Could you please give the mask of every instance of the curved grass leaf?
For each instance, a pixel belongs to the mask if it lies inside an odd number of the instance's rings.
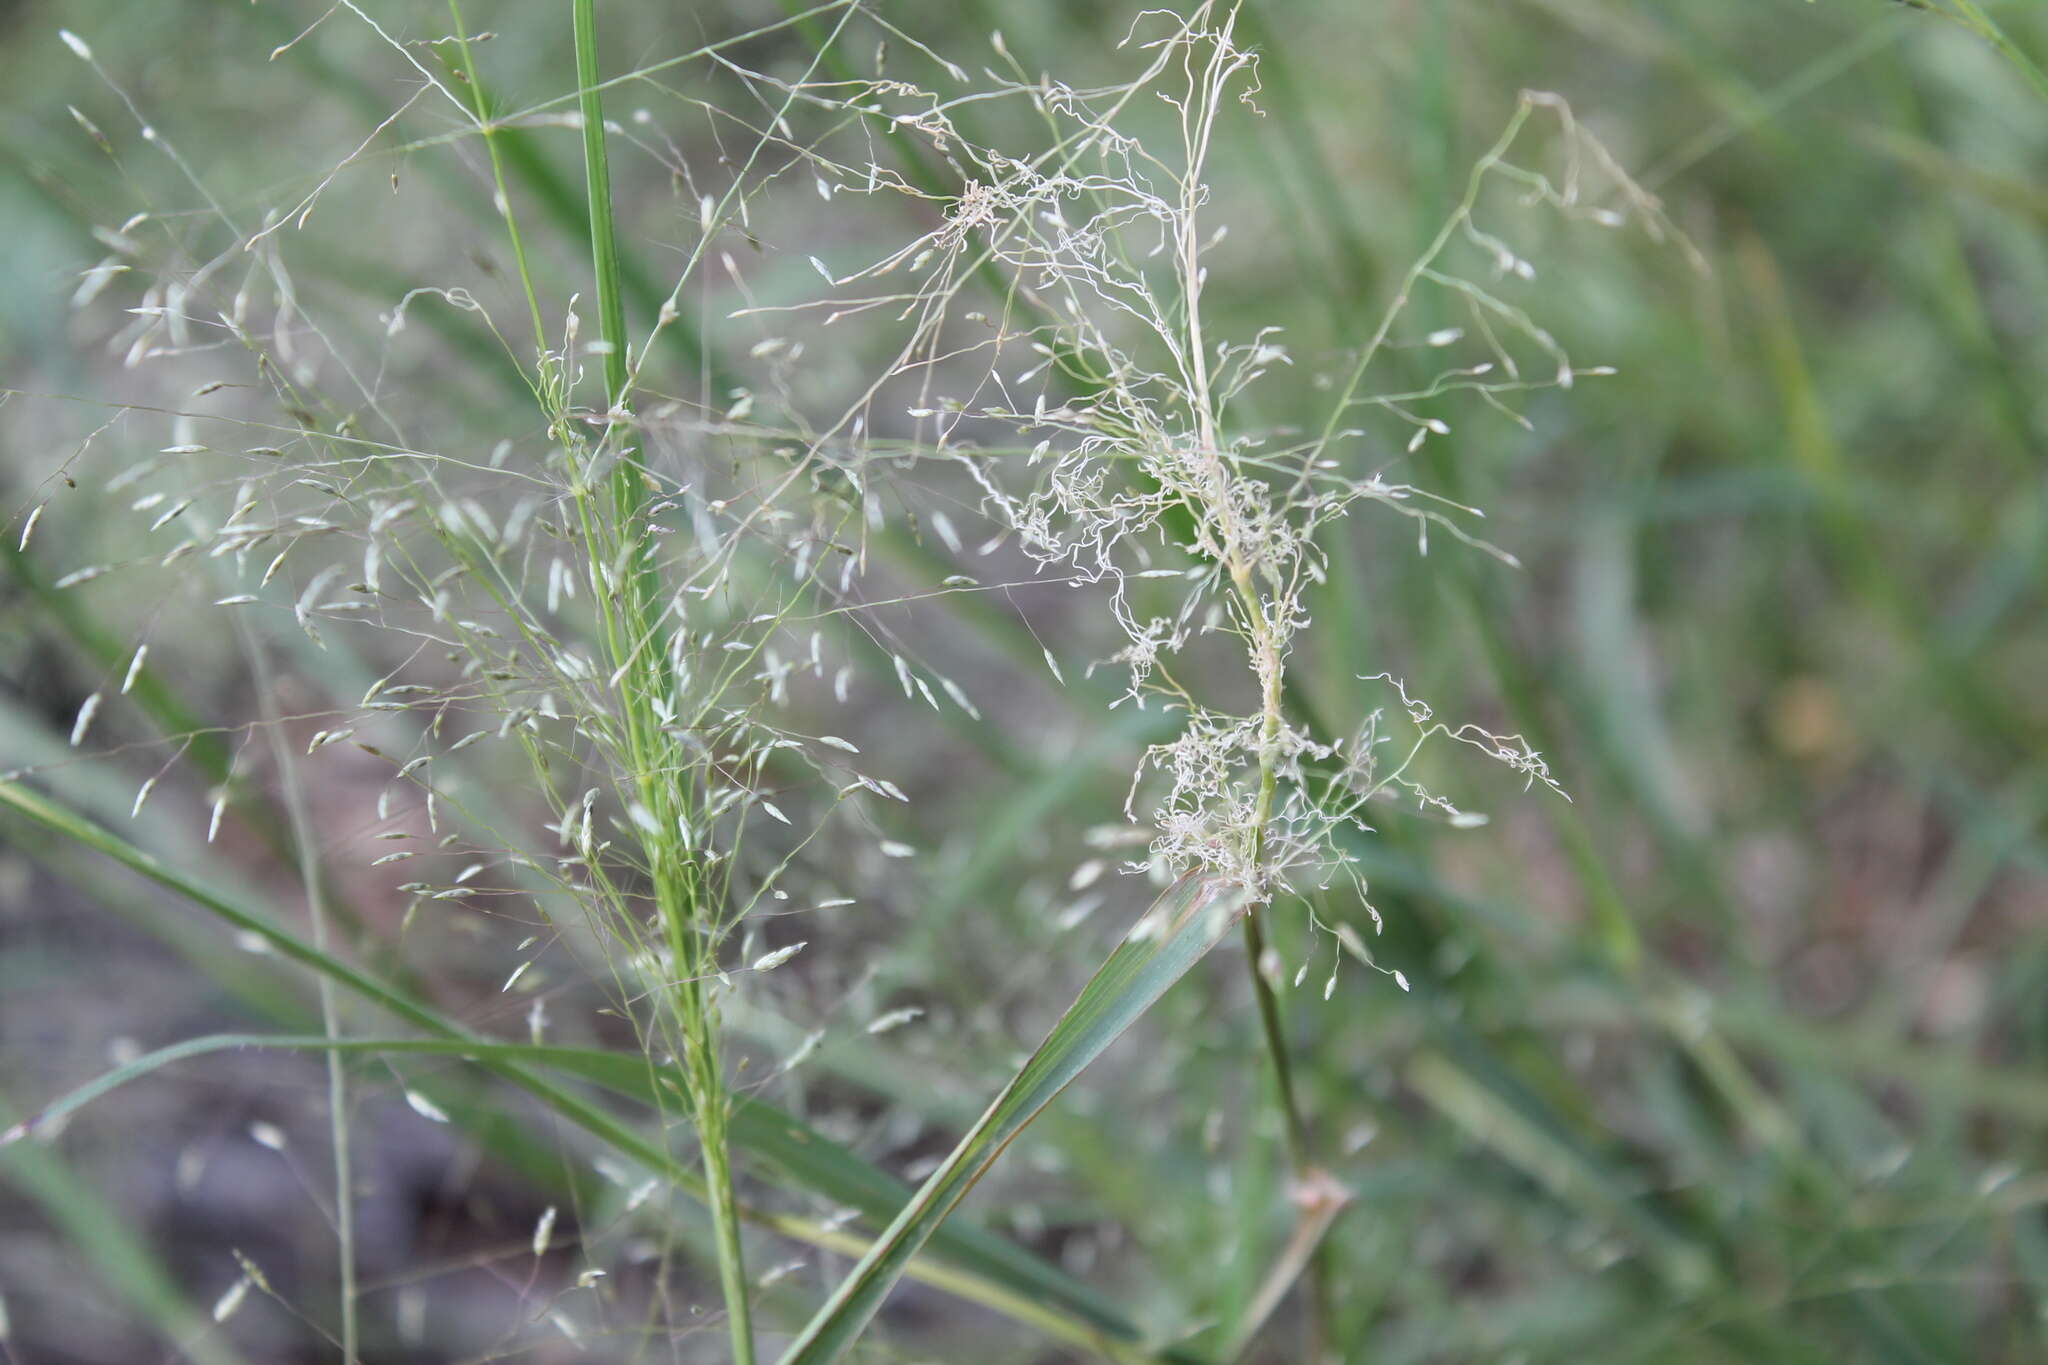
[[[88,1081],[0,1133],[0,1147],[57,1122],[109,1092],[178,1061],[218,1052],[257,1049],[448,1057],[485,1065],[495,1062],[533,1065],[564,1073],[649,1104],[663,1103],[662,1089],[675,1087],[674,1100],[687,1102],[680,1090],[681,1078],[673,1069],[657,1067],[641,1054],[560,1046],[495,1042],[471,1038],[330,1038],[320,1035],[230,1033],[203,1036],[158,1048]],[[731,1122],[732,1139],[755,1158],[774,1164],[799,1187],[856,1210],[877,1225],[886,1224],[909,1200],[913,1191],[795,1116],[756,1099],[738,1100]],[[1135,1338],[1136,1332],[1110,1300],[1074,1283],[1023,1249],[979,1227],[951,1227],[933,1250],[955,1266],[1036,1290],[1042,1297],[1060,1302],[1112,1338]]]
[[[371,1040],[224,1035],[171,1045],[92,1081],[19,1126],[28,1129],[170,1061],[236,1046],[291,1046],[348,1051],[418,1052],[467,1058],[538,1098],[561,1117],[701,1199],[700,1174],[629,1123],[533,1070],[546,1067],[652,1103],[664,1086],[680,1086],[681,1078],[634,1054],[487,1041],[377,979],[312,946],[87,818],[17,783],[0,782],[0,806],[112,859],[259,939],[280,957],[322,974],[435,1039]],[[1141,1347],[1144,1334],[1111,1301],[1017,1246],[981,1228],[945,1228],[933,1242],[932,1253],[946,1264],[923,1261],[910,1270],[914,1277],[1065,1341],[1081,1344],[1117,1359],[1155,1359]],[[734,1142],[779,1171],[792,1184],[854,1209],[880,1226],[906,1206],[909,1188],[790,1114],[756,1099],[736,1104],[732,1121]],[[802,1217],[746,1209],[750,1221],[802,1242],[856,1257],[868,1249],[866,1240]]]
[[[1160,896],[1089,982],[1033,1055],[850,1273],[783,1356],[781,1365],[821,1365],[837,1359],[858,1337],[924,1245],[1023,1129],[1071,1082],[1239,921],[1246,906],[1242,888],[1189,876]]]

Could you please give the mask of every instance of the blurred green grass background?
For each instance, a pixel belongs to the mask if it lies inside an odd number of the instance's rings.
[[[1235,334],[1284,325],[1300,387],[1255,399],[1269,422],[1313,401],[1315,364],[1356,344],[1525,87],[1561,92],[1707,256],[1571,233],[1538,252],[1540,312],[1580,360],[1620,371],[1532,406],[1533,433],[1469,420],[1403,475],[1478,507],[1522,571],[1368,516],[1343,527],[1298,703],[1340,731],[1381,700],[1356,677],[1391,670],[1450,715],[1523,732],[1547,755],[1572,801],[1510,791],[1492,771],[1457,776],[1493,825],[1459,832],[1388,810],[1358,847],[1387,925],[1375,951],[1414,981],[1289,997],[1308,1109],[1360,1198],[1331,1237],[1337,1348],[1351,1361],[2035,1361],[2048,1341],[2048,858],[2048,463],[2048,104],[2020,63],[1926,8],[1864,0],[1252,2],[1242,23],[1263,59],[1259,109],[1226,126],[1214,201],[1233,233],[1207,305]],[[77,30],[236,211],[290,200],[392,107],[404,73],[343,17],[278,61],[265,60],[320,8],[178,0],[18,0],[0,9],[0,367],[25,394],[119,394],[124,376],[67,301],[137,197],[191,205],[170,167],[135,156],[134,122],[55,37]],[[900,1170],[972,1108],[1094,951],[1056,926],[1085,829],[1115,819],[1143,724],[1102,710],[1103,690],[1014,684],[1020,723],[991,735],[903,722],[903,766],[922,774],[903,837],[930,849],[878,939],[848,937],[837,988],[914,1001],[957,1029],[848,1043],[823,1103],[862,1111],[868,1153]],[[975,1212],[1171,1321],[1228,1320],[1251,1294],[1289,1219],[1242,970],[1211,964],[1082,1086]],[[49,1150],[9,1149],[0,1263],[17,1361],[123,1361],[176,1301],[212,1302],[233,1228],[165,1191],[195,1105],[314,1086],[288,1066],[221,1092],[203,1077]],[[180,921],[62,851],[12,839],[0,878],[0,1089],[16,1109],[98,1072],[120,1039],[170,1042],[198,1018],[285,1020],[212,946],[175,960],[153,946]],[[337,207],[292,247],[309,307],[358,308],[426,280],[501,288],[504,262],[477,187],[436,189],[422,156],[360,174],[349,205],[398,192],[430,204],[377,219]],[[0,593],[1,767],[44,763],[153,603],[114,595],[71,607],[46,588],[79,554],[17,558]],[[1081,83],[1110,69],[1134,8],[975,0],[879,10],[970,66],[997,27],[1025,65]],[[509,1146],[379,1257],[402,1280],[470,1246],[518,1240],[553,1194],[544,1140],[526,1169]],[[566,91],[566,8],[509,0],[482,16],[494,78],[520,104]],[[731,0],[697,6],[604,5],[615,62],[639,64],[778,18],[777,7]],[[43,398],[0,407],[0,497],[11,516],[38,497],[90,421]],[[1029,1336],[923,1299],[872,1359],[1061,1359]],[[1000,687],[1037,652],[1010,624],[947,598],[919,627],[969,687]],[[188,728],[245,722],[251,684],[197,614],[173,653]],[[645,160],[621,164],[633,270],[658,288],[674,258],[661,224],[695,202]],[[463,1000],[490,990],[498,959],[453,934],[407,940],[405,968]],[[446,362],[444,401],[487,422],[507,390],[488,358]],[[542,184],[576,185],[574,134],[525,138]],[[2020,53],[2048,54],[2048,12],[1986,5]],[[283,1317],[248,1349],[257,1359],[331,1359]],[[1085,654],[1089,627],[1053,596],[1026,615]],[[437,5],[372,6],[411,37],[446,28]],[[320,1231],[277,1231],[317,1293]],[[79,797],[121,815],[145,764],[100,797],[74,764]],[[678,383],[733,362],[711,329],[705,355],[676,355]],[[573,240],[543,264],[558,298],[580,286]],[[459,1359],[434,1331],[377,1359]],[[1264,1358],[1299,1360],[1298,1322],[1283,1314]],[[92,147],[69,103],[121,145],[120,169]],[[810,50],[788,35],[755,60],[800,68]],[[1318,913],[1369,931],[1362,908],[1332,895]],[[1290,964],[1308,945],[1284,914],[1275,929]]]

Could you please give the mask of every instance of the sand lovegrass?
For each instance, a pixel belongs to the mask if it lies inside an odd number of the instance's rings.
[[[1335,893],[1380,922],[1353,845],[1393,805],[1457,830],[1487,821],[1439,786],[1445,748],[1503,764],[1502,799],[1568,800],[1546,761],[1522,736],[1443,718],[1390,667],[1351,681],[1382,699],[1355,729],[1325,734],[1296,702],[1294,665],[1313,648],[1333,526],[1364,511],[1427,555],[1432,538],[1514,564],[1468,508],[1403,472],[1452,431],[1529,428],[1529,403],[1613,374],[1575,361],[1517,294],[1537,269],[1516,235],[1534,221],[1677,238],[1661,208],[1551,94],[1524,93],[1440,225],[1342,355],[1295,356],[1279,323],[1227,336],[1203,306],[1241,239],[1208,176],[1220,126],[1263,116],[1257,56],[1231,4],[1135,14],[1102,84],[1031,74],[996,33],[978,74],[925,46],[883,7],[830,2],[619,71],[594,0],[574,0],[547,33],[486,32],[455,2],[428,34],[348,0],[273,56],[342,30],[399,90],[321,172],[260,203],[178,148],[175,110],[154,110],[67,31],[132,122],[82,125],[110,160],[154,159],[75,302],[136,389],[71,405],[89,425],[8,527],[15,566],[104,657],[63,745],[6,773],[0,803],[224,920],[238,948],[319,983],[307,1030],[201,1036],[139,1057],[17,1122],[10,1138],[56,1137],[68,1115],[123,1083],[206,1052],[270,1046],[324,1056],[339,1289],[316,1307],[248,1260],[213,1315],[225,1323],[253,1293],[318,1322],[345,1359],[371,1359],[385,1310],[354,1272],[358,1089],[392,1079],[415,1116],[486,1132],[497,1119],[448,1070],[527,1098],[507,1123],[572,1136],[581,1269],[529,1304],[502,1351],[533,1334],[686,1358],[823,1362],[851,1352],[904,1275],[1071,1349],[1120,1360],[1244,1357],[1302,1281],[1312,1353],[1329,1350],[1332,1285],[1318,1249],[1356,1192],[1296,1085],[1281,996],[1300,987],[1409,990],[1404,964],[1313,905]],[[1145,713],[1122,797],[1087,816],[1105,834],[1069,884],[1139,887],[1130,924],[1024,1058],[907,1182],[860,1156],[802,1085],[824,1027],[774,1049],[728,1025],[772,1010],[775,990],[858,993],[868,905],[915,898],[911,779],[891,750],[907,711],[1016,745],[1008,697],[974,695],[929,640],[948,613],[1055,587],[1111,639],[1094,653],[1032,638],[1022,656],[1104,719]],[[1032,1121],[1209,951],[1240,934],[1255,1015],[1213,1023],[1263,1037],[1295,1228],[1226,1330],[1186,1355],[1204,1325],[1144,1323],[1070,1271],[952,1213]],[[489,242],[492,267],[460,282],[373,271],[353,294],[316,286],[350,187],[390,179],[392,225],[356,228],[382,244],[454,230]],[[183,632],[215,631],[254,684],[253,721],[200,722],[164,668]],[[126,818],[174,804],[191,863],[163,857],[64,794],[67,773],[149,760]],[[412,978],[408,953],[454,937],[491,965],[489,986],[457,1011]],[[627,157],[669,182],[664,252],[636,256],[613,182]],[[218,876],[218,840],[268,850],[306,925]],[[122,587],[163,600],[131,637],[107,644],[88,606]],[[844,1031],[884,1041],[923,1010],[882,1001]],[[533,1262],[564,1246],[552,1204],[531,1230]],[[433,212],[407,209],[412,180],[432,185]]]

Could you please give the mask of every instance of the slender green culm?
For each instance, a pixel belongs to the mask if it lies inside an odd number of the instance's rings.
[[[706,980],[715,975],[717,938],[699,894],[703,885],[677,836],[682,818],[668,775],[679,768],[664,760],[673,744],[652,707],[663,699],[667,674],[652,563],[636,523],[643,500],[637,466],[625,439],[629,350],[610,179],[593,0],[571,0],[592,257],[599,313],[607,441],[612,444],[611,536],[599,536],[587,496],[581,498],[585,545],[595,577],[602,577],[609,545],[623,550],[622,599],[618,617],[606,610],[607,663],[622,680],[619,691],[641,803],[654,814],[654,829],[643,840],[676,979],[671,991],[683,1052],[691,1077],[692,1104],[715,1240],[717,1264],[734,1365],[753,1365],[755,1358],[750,1299],[727,1131],[729,1105],[720,1055],[717,1015]]]
[[[476,121],[489,161],[496,204],[505,229],[529,315],[536,358],[546,351],[546,327],[523,234],[510,197],[499,130],[488,92],[476,64],[473,44],[468,34],[458,0],[449,0],[450,17],[453,24],[462,75],[466,80]]]
[[[334,951],[318,842],[296,756],[289,751],[274,705],[275,686],[264,644],[242,629],[239,633],[267,712],[266,732],[278,771],[295,851],[299,884],[304,888],[313,950],[322,954]],[[343,1365],[356,1365],[360,1336],[357,1265],[356,1192],[345,1063],[338,1049],[326,1052],[328,1132],[332,1156],[334,1221],[338,1277],[340,1343]],[[342,1033],[334,980],[323,974],[317,978],[315,988],[324,1038],[339,1043]]]

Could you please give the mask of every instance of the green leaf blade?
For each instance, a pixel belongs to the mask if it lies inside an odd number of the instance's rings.
[[[63,804],[16,782],[0,782],[0,808],[79,846],[95,851],[266,944],[280,958],[321,975],[433,1037],[412,1039],[236,1034],[188,1040],[140,1057],[47,1104],[4,1134],[14,1140],[120,1086],[174,1061],[233,1048],[258,1047],[382,1054],[418,1053],[467,1059],[535,1097],[557,1114],[701,1200],[704,1194],[698,1175],[627,1121],[538,1073],[546,1069],[643,1102],[659,1104],[658,1084],[683,1079],[636,1054],[487,1040],[390,985],[282,929],[268,917]],[[1065,1340],[1111,1349],[1138,1345],[1142,1333],[1111,1301],[1017,1245],[982,1228],[965,1225],[940,1228],[928,1249],[945,1267],[920,1262],[913,1275]],[[730,1133],[735,1145],[779,1171],[793,1185],[858,1210],[872,1226],[887,1226],[912,1196],[908,1187],[789,1113],[758,1099],[736,1104]],[[750,1216],[784,1235],[851,1254],[862,1251],[860,1239],[794,1219],[748,1212]]]
[[[1099,969],[1033,1055],[830,1297],[782,1358],[781,1365],[823,1365],[838,1358],[860,1335],[914,1258],[1006,1148],[1049,1103],[1238,923],[1247,906],[1243,888],[1189,875],[1162,895]]]

